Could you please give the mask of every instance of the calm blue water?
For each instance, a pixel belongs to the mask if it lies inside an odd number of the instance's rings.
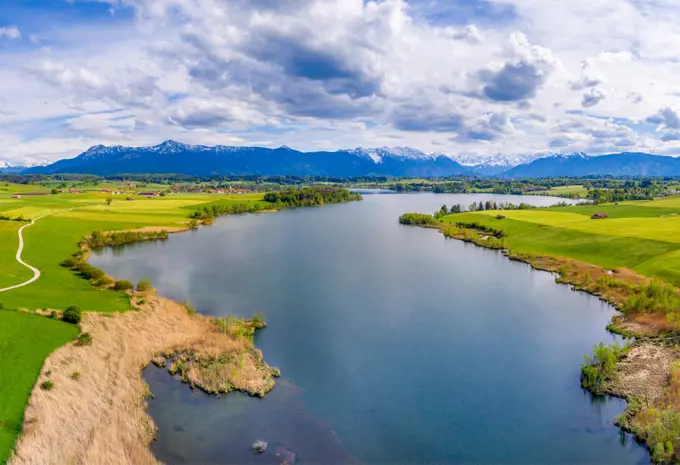
[[[604,329],[614,310],[593,297],[556,284],[552,275],[506,259],[502,254],[445,238],[436,231],[398,225],[398,215],[408,211],[434,212],[441,206],[489,199],[550,204],[556,200],[534,197],[409,194],[405,195],[364,195],[364,202],[253,215],[224,217],[208,228],[173,236],[166,242],[136,244],[95,256],[90,261],[119,279],[151,279],[162,295],[179,300],[190,300],[200,312],[210,315],[251,315],[262,308],[269,324],[255,339],[270,364],[280,368],[284,376],[264,401],[233,393],[220,399],[192,391],[162,370],[147,367],[144,375],[156,397],[148,406],[159,428],[159,439],[151,447],[158,458],[169,463],[280,463],[284,456],[302,463],[462,463],[648,463],[649,454],[611,423],[624,408],[623,400],[593,399],[579,388],[579,369],[582,358],[596,343],[613,339]],[[256,438],[270,442],[268,453],[254,457],[248,447]]]

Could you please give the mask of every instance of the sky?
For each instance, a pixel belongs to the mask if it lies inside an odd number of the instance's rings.
[[[0,161],[31,165],[75,156],[93,145],[155,145],[169,138],[189,144],[287,146],[302,150],[331,150],[356,147],[407,146],[452,156],[488,156],[545,152],[598,154],[628,151],[680,155],[680,4],[679,0],[85,0],[1,0],[0,5]]]

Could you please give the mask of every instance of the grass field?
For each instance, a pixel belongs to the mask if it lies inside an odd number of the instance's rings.
[[[23,412],[44,361],[50,353],[76,336],[79,330],[76,326],[39,316],[20,312],[0,310],[0,382],[0,463],[5,463],[16,439],[21,431],[23,420]]]
[[[588,191],[584,186],[580,185],[570,185],[566,186],[554,187],[548,190],[544,191],[535,191],[530,193],[533,195],[547,195],[560,196],[569,195],[571,196],[576,195],[579,197],[586,198]]]
[[[94,288],[91,283],[58,264],[78,250],[77,242],[95,230],[128,230],[149,226],[172,227],[183,226],[189,221],[188,216],[195,210],[216,202],[229,204],[262,201],[263,194],[243,195],[185,194],[154,198],[136,197],[134,201],[125,200],[128,195],[116,195],[110,206],[106,204],[107,194],[99,193],[63,194],[40,196],[23,196],[19,199],[12,198],[13,193],[38,191],[40,186],[2,185],[0,189],[0,214],[14,218],[21,216],[30,219],[49,214],[24,230],[24,261],[38,268],[42,273],[39,280],[27,286],[0,293],[0,303],[7,309],[62,309],[75,304],[85,310],[103,312],[125,311],[131,309],[128,294]],[[75,337],[78,331],[78,327],[28,313],[3,310],[0,314],[0,423],[0,463],[4,463],[10,452],[21,426],[25,405],[45,359],[53,350]],[[0,220],[0,289],[27,281],[33,274],[15,261],[15,256],[18,244],[17,230],[27,223]]]
[[[504,219],[497,219],[498,211],[487,211],[452,215],[442,218],[444,222],[472,222],[504,231],[507,245],[516,252],[543,255],[568,257],[609,268],[626,267],[645,275],[657,277],[680,286],[680,195],[655,201],[629,202],[607,205],[581,205],[543,209],[503,211]],[[607,213],[609,218],[594,220],[590,217],[597,212]]]

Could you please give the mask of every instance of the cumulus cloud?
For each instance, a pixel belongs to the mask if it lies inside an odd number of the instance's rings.
[[[131,106],[149,106],[159,97],[159,90],[157,86],[157,79],[138,70],[132,69],[123,70],[117,77],[104,76],[84,67],[69,67],[63,63],[46,60],[29,65],[25,68],[30,74],[50,85],[74,94],[78,100],[97,99],[105,99],[120,104]]]
[[[15,26],[6,26],[4,27],[0,27],[0,39],[16,40],[22,37],[20,30]]]
[[[486,82],[483,88],[484,95],[493,101],[518,101],[533,98],[541,86],[545,84],[551,75],[560,64],[549,49],[543,47],[530,44],[526,36],[521,33],[513,33],[507,46],[505,55],[510,59],[497,72],[489,71],[482,73],[482,77]]]
[[[680,129],[680,117],[677,111],[667,107],[660,110],[657,113],[646,118],[645,122],[652,124],[658,125],[658,130],[669,129]]]
[[[475,123],[468,127],[458,136],[452,139],[458,142],[467,143],[477,141],[493,141],[505,134],[510,134],[514,133],[515,129],[507,113],[503,112],[499,113],[491,113],[481,116]]]
[[[582,95],[581,105],[586,108],[592,107],[598,104],[602,100],[606,98],[605,93],[599,89],[595,88],[591,88]]]
[[[632,2],[628,0],[555,2],[476,0],[472,2],[426,2],[418,0],[100,0],[116,10],[131,7],[135,15],[114,15],[116,22],[79,23],[73,30],[58,26],[48,31],[30,23],[0,28],[0,77],[5,101],[0,104],[0,137],[17,157],[28,153],[22,141],[43,138],[63,148],[96,142],[145,144],[172,138],[193,143],[230,140],[286,144],[303,149],[382,145],[398,141],[426,151],[492,153],[557,149],[567,151],[633,148],[640,150],[678,146],[679,118],[674,109],[680,104],[672,76],[677,75],[680,34],[672,20],[680,11],[676,1]],[[46,145],[32,144],[30,149],[55,155]],[[97,115],[125,111],[122,120]],[[79,0],[65,8],[88,8]],[[16,41],[24,30],[29,40]]]

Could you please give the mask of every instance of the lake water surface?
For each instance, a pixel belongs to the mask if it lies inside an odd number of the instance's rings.
[[[509,260],[500,253],[446,238],[436,231],[398,225],[399,214],[410,211],[433,212],[442,205],[487,200],[551,204],[554,198],[477,195],[406,194],[402,195],[365,195],[363,202],[262,214],[222,217],[212,226],[173,236],[166,242],[134,244],[93,256],[91,262],[119,279],[150,279],[161,295],[178,300],[190,300],[201,313],[217,316],[231,314],[249,317],[262,308],[269,325],[254,341],[271,365],[280,367],[283,376],[265,400],[234,393],[218,398],[193,391],[163,370],[151,366],[143,373],[155,396],[148,407],[160,430],[152,449],[157,458],[171,464],[206,463],[279,463],[294,456],[297,463],[606,463],[629,464],[650,462],[648,452],[611,423],[626,405],[619,399],[594,399],[579,388],[579,371],[583,356],[597,343],[614,339],[604,329],[615,310],[595,298],[555,283],[552,275]],[[250,453],[250,444],[258,438],[269,442],[268,452],[257,456]]]

